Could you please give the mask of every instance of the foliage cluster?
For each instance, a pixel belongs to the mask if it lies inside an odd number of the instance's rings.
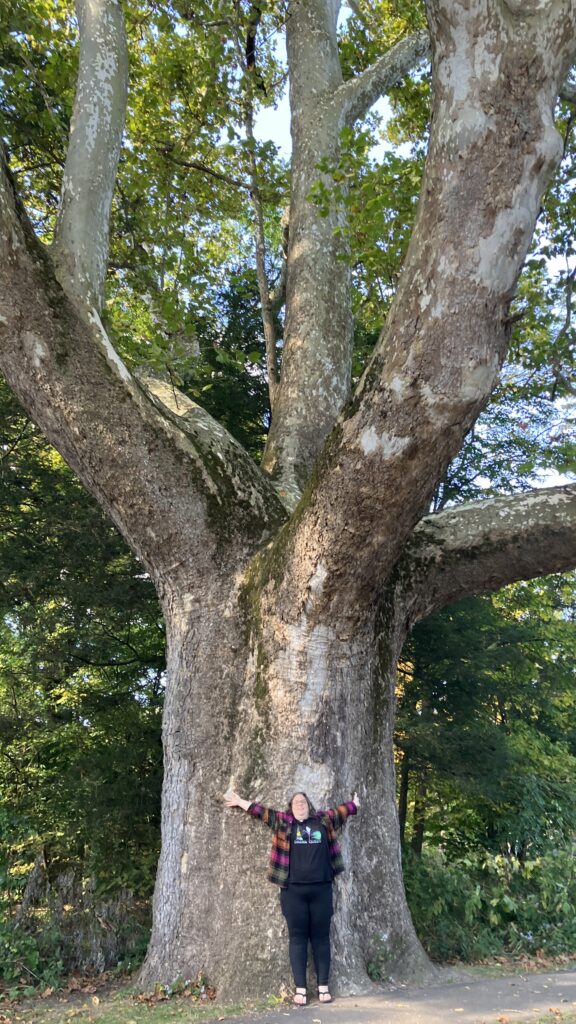
[[[413,633],[399,679],[397,734],[401,796],[401,827],[407,845],[410,830],[412,847],[420,851],[424,842],[467,856],[470,851],[508,852],[522,860],[568,842],[576,831],[576,695],[574,691],[576,584],[573,574],[513,585],[495,596],[468,599],[421,623]]]
[[[533,953],[541,950],[547,955],[571,953],[576,949],[576,894],[575,851],[573,846],[563,846],[520,864],[516,857],[480,852],[451,861],[442,850],[426,850],[420,858],[408,853],[404,862],[404,874],[409,904],[420,939],[430,956],[437,961],[463,960],[471,961],[502,954]]]
[[[102,902],[127,889],[134,894],[134,930],[139,932],[137,902],[151,894],[158,848],[161,765],[160,724],[163,694],[164,632],[153,587],[109,523],[60,459],[23,414],[4,385],[0,397],[3,442],[0,463],[0,499],[2,583],[0,595],[0,801],[5,810],[0,819],[0,868],[4,880],[0,919],[2,931],[4,977],[12,983],[15,976],[48,984],[61,963],[71,966],[78,949],[94,945],[93,924],[100,905],[102,942],[111,928]]]
[[[421,623],[414,632],[399,675],[397,741],[401,826],[404,839],[404,872],[409,904],[420,937],[432,958],[472,960],[494,955],[542,950],[548,955],[576,950],[574,839],[576,835],[576,730],[575,651],[576,580],[570,575],[514,585],[491,597],[468,599]]]

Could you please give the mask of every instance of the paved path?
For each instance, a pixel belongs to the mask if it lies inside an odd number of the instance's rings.
[[[340,998],[328,1006],[319,1004],[315,1001],[305,1008],[284,1007],[250,1017],[228,1019],[228,1024],[308,1024],[412,1024],[494,1024],[512,1024],[516,1021],[533,1021],[555,1009],[563,1014],[571,1011],[576,1014],[576,971],[510,975],[509,977],[473,979],[451,984],[441,984],[424,988],[400,988],[393,992],[384,992],[380,995]]]

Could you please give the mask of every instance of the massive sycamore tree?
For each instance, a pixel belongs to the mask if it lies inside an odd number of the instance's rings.
[[[127,86],[127,48],[118,0],[77,0],[81,42],[77,92],[54,241],[48,250],[36,240],[4,160],[0,180],[0,367],[25,408],[103,506],[156,584],[168,632],[162,851],[158,870],[152,939],[143,972],[144,982],[192,976],[202,967],[223,994],[274,990],[287,976],[277,896],[264,880],[266,837],[238,813],[222,811],[221,795],[231,783],[244,794],[281,806],[288,792],[304,787],[321,806],[359,791],[363,812],[345,833],[345,853],[351,868],[338,884],[335,937],[335,979],[341,991],[358,991],[367,983],[366,964],[376,956],[389,975],[414,977],[427,963],[411,924],[402,885],[392,752],[395,664],[408,632],[417,620],[456,598],[576,565],[576,487],[559,487],[427,515],[433,491],[491,393],[503,361],[511,328],[509,308],[546,186],[562,154],[553,111],[576,52],[576,7],[573,0],[427,0],[428,31],[405,40],[357,78],[343,80],[337,42],[338,0],[289,0],[286,13],[293,147],[283,350],[280,375],[269,352],[273,422],[261,467],[206,412],[164,383],[136,381],[116,353],[100,322],[106,264],[109,215],[121,142]],[[416,223],[394,302],[369,364],[354,394],[350,394],[352,328],[349,269],[342,252],[342,212],[336,203],[326,218],[307,200],[321,160],[336,160],[341,129],[352,124],[430,48],[433,85],[431,135]]]

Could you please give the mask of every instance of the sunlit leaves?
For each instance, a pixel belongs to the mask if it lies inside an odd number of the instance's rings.
[[[76,34],[71,0],[65,0],[56,8],[50,0],[33,0],[29,3],[10,0],[0,10],[0,129],[9,146],[13,166],[18,175],[22,196],[39,230],[48,238],[53,227],[59,192],[59,180],[65,157],[76,77]]]
[[[346,78],[359,74],[386,52],[401,39],[415,31],[426,27],[426,21],[424,4],[413,0],[358,0],[351,15],[347,18],[342,28],[340,42],[340,50],[343,72]]]
[[[141,365],[156,372],[185,374],[198,354],[193,320],[217,312],[217,297],[237,263],[252,256],[251,215],[248,191],[250,161],[244,131],[244,105],[253,85],[247,77],[244,48],[252,11],[251,3],[150,4],[134,0],[124,5],[130,60],[130,83],[125,136],[112,212],[106,322],[123,357],[133,367]],[[72,0],[60,4],[52,0],[11,0],[0,16],[4,45],[2,65],[2,131],[10,149],[12,167],[40,235],[49,243],[54,225],[73,100],[78,52],[77,28]],[[256,41],[256,64],[261,88],[256,89],[257,101],[273,104],[284,83],[284,70],[275,57],[274,36],[287,15],[282,3],[263,3]],[[276,221],[286,201],[286,174],[271,143],[259,143],[257,157],[262,195]]]

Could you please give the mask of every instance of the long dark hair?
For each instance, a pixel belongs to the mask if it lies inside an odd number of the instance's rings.
[[[293,814],[292,808],[292,804],[295,797],[299,795],[303,796],[306,800],[308,804],[309,812],[309,817],[313,817],[316,813],[316,810],[310,799],[306,793],[302,790],[298,790],[293,793],[289,800],[288,804],[287,813]]]

